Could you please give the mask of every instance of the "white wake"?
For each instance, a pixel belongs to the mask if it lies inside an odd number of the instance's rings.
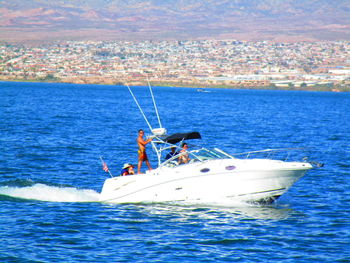
[[[24,187],[14,187],[4,186],[0,187],[0,195],[4,195],[16,198],[28,199],[41,201],[58,202],[93,202],[98,201],[99,197],[99,193],[93,190],[83,189],[79,189],[71,187],[62,187],[50,186],[43,184],[37,183],[32,186]]]

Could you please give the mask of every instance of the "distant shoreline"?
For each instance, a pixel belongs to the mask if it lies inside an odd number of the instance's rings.
[[[213,88],[230,89],[262,90],[278,90],[301,91],[318,91],[341,92],[350,92],[350,86],[345,86],[335,85],[332,87],[321,86],[305,87],[279,87],[272,85],[267,86],[265,85],[258,86],[252,85],[236,85],[214,84],[208,84],[188,83],[178,82],[156,81],[150,81],[150,84],[155,87],[169,87],[178,88],[176,87],[199,89]],[[131,86],[148,86],[147,82],[140,81],[136,81],[124,82],[122,81],[113,83],[109,82],[97,81],[66,81],[57,79],[53,80],[27,79],[0,79],[1,82],[17,82],[40,83],[55,83],[78,84],[102,85],[117,86],[125,86],[127,82],[127,84]]]

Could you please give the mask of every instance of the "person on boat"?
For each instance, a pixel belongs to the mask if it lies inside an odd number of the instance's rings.
[[[176,153],[176,148],[174,145],[172,148],[171,146],[171,151],[166,155],[165,160],[167,160],[173,157],[179,153],[177,151]]]
[[[133,170],[134,166],[133,165],[129,163],[125,163],[121,171],[121,175],[120,173],[121,176],[132,175],[134,174],[134,168]]]
[[[188,163],[190,159],[189,156],[188,151],[187,153],[188,148],[188,144],[187,143],[183,143],[182,146],[182,150],[180,152],[180,156],[178,162],[180,164],[184,164]]]
[[[148,167],[149,170],[152,170],[151,166],[148,159],[146,152],[146,144],[147,144],[153,139],[151,138],[144,140],[143,135],[144,137],[144,132],[141,128],[138,132],[138,134],[137,143],[139,148],[138,151],[138,173],[140,173],[142,164],[144,161]]]

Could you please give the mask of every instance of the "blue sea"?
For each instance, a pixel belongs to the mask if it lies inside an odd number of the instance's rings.
[[[190,88],[154,87],[153,90],[162,124],[170,133],[196,131],[202,134],[201,144],[210,147],[218,147],[232,154],[269,148],[305,148],[311,160],[324,163],[324,167],[311,170],[274,204],[266,205],[239,204],[235,206],[176,204],[107,204],[97,202],[104,181],[109,175],[102,170],[100,155],[104,158],[113,174],[118,174],[124,162],[136,163],[137,157],[136,137],[138,129],[150,130],[125,86],[116,86],[40,83],[0,82],[0,262],[350,262],[350,93],[287,91],[208,89],[204,93]],[[153,128],[157,128],[158,122],[148,87],[132,87]],[[148,152],[152,165],[156,167],[155,156],[148,145]]]

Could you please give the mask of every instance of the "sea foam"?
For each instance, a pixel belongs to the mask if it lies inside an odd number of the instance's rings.
[[[16,198],[35,200],[41,201],[58,202],[94,202],[98,201],[99,193],[93,190],[85,189],[79,189],[71,187],[63,187],[51,186],[43,184],[38,183],[31,186],[23,187],[14,187],[4,186],[0,187],[0,195],[4,195]]]

